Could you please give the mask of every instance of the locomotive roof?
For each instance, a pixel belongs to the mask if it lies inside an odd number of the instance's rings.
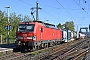
[[[42,23],[45,27],[56,28],[54,24],[46,23],[45,23],[42,21],[29,21],[31,22],[35,22]],[[30,22],[28,22],[20,22],[20,24],[26,24]]]
[[[47,26],[51,26],[55,27],[55,25],[54,24],[46,23],[42,22],[44,21],[32,21],[34,22],[38,22],[43,24]]]

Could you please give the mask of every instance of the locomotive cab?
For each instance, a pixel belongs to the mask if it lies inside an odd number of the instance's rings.
[[[19,24],[18,29],[16,34],[18,34],[16,36],[18,41],[24,41],[25,42],[33,40],[34,34],[34,24]]]
[[[18,26],[16,34],[16,42],[15,42],[17,47],[26,46],[32,46],[34,44],[31,44],[36,40],[36,36],[34,30],[35,32],[35,23],[27,22],[20,22],[20,24]],[[32,43],[30,43],[31,41]]]

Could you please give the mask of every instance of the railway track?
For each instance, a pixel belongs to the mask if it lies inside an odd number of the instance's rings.
[[[41,52],[41,50],[38,50],[37,52],[40,52],[40,53],[37,54],[36,55],[31,54],[34,52],[29,52],[29,53],[21,53],[19,52],[19,53],[8,54],[10,55],[2,56],[0,57],[0,60],[51,60],[52,59],[55,60],[55,59],[63,59],[64,57],[68,56],[76,52],[80,49],[77,49],[77,47],[80,47],[80,48],[84,46],[83,44],[88,42],[85,42],[86,40],[82,40],[78,42],[77,43],[71,44],[67,46],[64,46],[64,45],[58,45],[53,47],[46,48],[47,51],[44,52]],[[42,50],[45,50],[45,49],[42,49]],[[78,56],[78,55],[75,55],[75,56]],[[80,46],[82,46],[80,47]],[[80,54],[79,54],[80,55]],[[70,58],[71,58],[71,57]],[[74,57],[75,58],[75,57]]]
[[[6,55],[0,57],[0,60],[23,60],[21,59],[26,60],[35,60],[34,56],[35,58],[36,56],[36,60],[37,60],[38,57],[43,56],[47,56],[45,55],[49,53],[49,50],[51,50],[55,48],[55,46],[53,47],[47,48],[40,50],[32,52],[20,53],[22,52],[13,53]],[[43,53],[40,51],[42,51],[42,50],[47,50],[47,52]],[[32,55],[34,54],[32,53],[36,52],[40,55]],[[39,54],[38,52],[40,52],[42,53]],[[58,46],[57,45],[57,47],[58,47]]]
[[[62,60],[83,60],[84,59],[83,55],[84,56],[88,53],[90,52],[90,44],[89,39],[87,42],[80,47],[77,48],[77,51],[69,55],[65,58]]]
[[[74,56],[73,60],[77,60],[84,55],[89,52],[90,52],[90,48],[88,48],[83,51]]]
[[[79,51],[79,50],[83,48],[83,46],[86,46],[84,44],[86,43],[87,45],[87,40],[82,40],[84,41],[81,41],[70,46],[65,47],[56,51],[51,53],[51,54],[46,57],[41,59],[42,60],[63,60],[61,59],[66,58],[66,56],[68,56],[74,53]],[[64,59],[64,60],[65,60],[66,59]]]
[[[26,59],[31,60],[36,60],[42,58],[40,57],[45,57],[49,55],[49,53],[51,53],[54,49],[54,51],[57,50],[57,47],[62,48],[64,46],[60,45],[56,45],[58,46],[55,46],[47,48],[40,50],[36,51],[36,52],[40,52],[42,53],[39,53],[33,56],[33,54],[31,54],[35,52],[34,50],[34,52],[25,53],[17,52],[19,53],[14,53],[3,56],[0,57],[0,60],[21,60],[19,59],[28,60]],[[46,52],[41,52],[43,51],[41,50],[46,50]]]
[[[24,54],[19,52],[18,53],[14,53],[3,56],[0,57],[0,60],[13,60],[14,57],[18,57]]]

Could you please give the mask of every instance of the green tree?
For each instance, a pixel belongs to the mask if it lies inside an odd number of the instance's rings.
[[[27,15],[26,14],[23,19],[22,16],[23,18],[22,14],[18,14],[18,15],[14,12],[15,13],[10,13],[9,19],[10,23],[9,25],[13,26],[11,27],[13,28],[9,31],[10,33],[9,37],[11,41],[12,40],[15,39],[16,35],[16,30],[18,25],[20,21],[31,21],[30,17]],[[4,11],[3,13],[0,9],[0,35],[3,35],[3,41],[5,37],[6,39],[7,35],[7,31],[8,33],[7,29],[3,28],[8,25],[8,23],[7,12]]]
[[[15,38],[16,37],[15,34],[16,36],[16,31],[18,24],[20,21],[20,17],[16,15],[15,11],[14,13],[11,13],[10,16],[10,24],[12,27],[12,28],[10,32],[10,38]]]
[[[30,16],[26,15],[25,15],[23,19],[23,20],[29,22],[27,21],[31,21],[31,20]]]
[[[62,24],[60,22],[57,26],[57,28],[58,28],[61,29],[59,28],[64,29],[65,25],[66,24]]]
[[[4,15],[6,15],[5,10],[3,13],[0,9],[0,35],[2,35],[3,40],[7,35],[7,31],[4,29],[7,24],[7,17]]]
[[[68,22],[66,22],[65,25],[65,29],[69,30],[74,31],[74,22],[72,21]]]
[[[60,27],[62,26],[60,22],[57,26],[57,28],[62,28]]]

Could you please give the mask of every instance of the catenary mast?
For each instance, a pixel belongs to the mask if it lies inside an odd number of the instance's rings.
[[[38,9],[43,9],[39,7],[38,6],[38,0],[36,3],[36,7],[32,7],[31,9],[32,11],[31,14],[33,17],[35,21],[35,19],[33,13],[36,12],[36,21],[39,20],[38,15]],[[35,8],[37,10],[33,11]]]

